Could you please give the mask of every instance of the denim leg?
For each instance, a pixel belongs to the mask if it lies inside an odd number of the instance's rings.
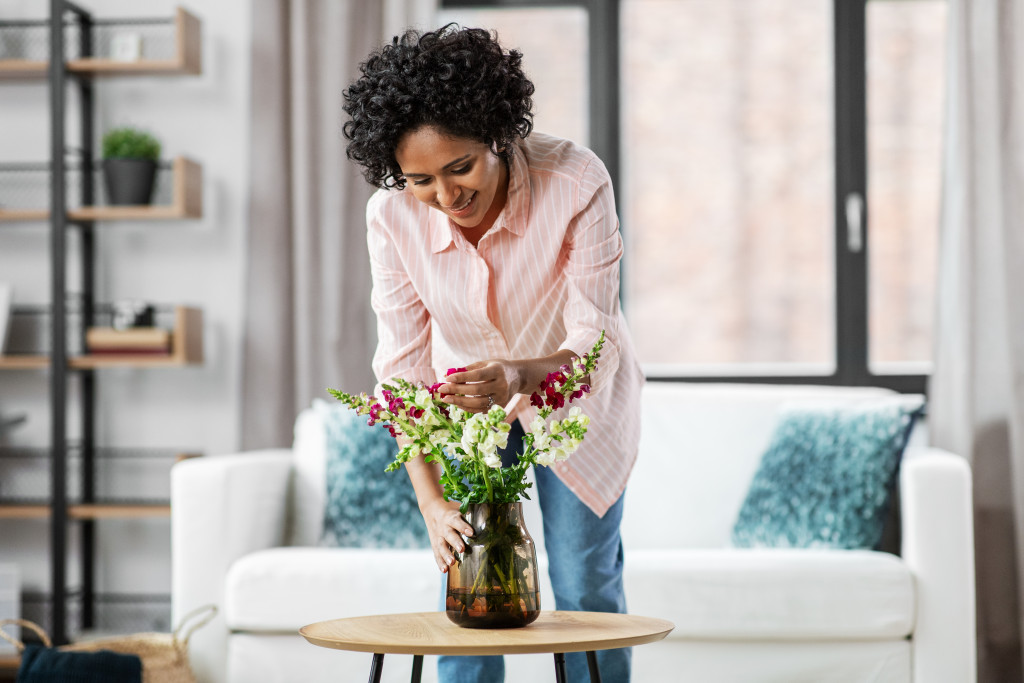
[[[502,656],[438,656],[438,674],[440,683],[503,683],[505,673],[504,660]]]
[[[503,683],[505,671],[503,656],[438,656],[438,671],[440,683]],[[522,451],[522,439],[524,432],[518,420],[512,423],[506,448],[499,451],[504,466],[514,465],[518,460],[517,454]],[[445,603],[447,588],[447,575],[442,575],[440,610],[446,611]]]
[[[623,550],[619,531],[624,497],[618,500],[603,517],[598,517],[588,508],[546,467],[534,467],[536,490],[543,517],[545,548],[549,562],[549,573],[555,594],[555,610],[626,613],[622,574],[623,568]],[[597,651],[597,658],[603,680],[626,683],[630,680],[631,648]],[[566,653],[567,680],[573,683],[585,683],[590,680],[585,653]],[[542,609],[551,609],[550,603],[545,603],[542,595]]]

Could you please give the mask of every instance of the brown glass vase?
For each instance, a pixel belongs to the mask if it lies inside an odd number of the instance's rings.
[[[459,626],[470,628],[512,628],[525,626],[538,618],[540,609],[539,581],[535,545],[524,524],[521,503],[471,504],[464,516],[474,530],[474,535],[467,540],[465,551],[456,555],[456,563],[449,568],[447,582],[446,612],[449,619]]]

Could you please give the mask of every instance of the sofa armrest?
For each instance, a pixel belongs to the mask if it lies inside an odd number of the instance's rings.
[[[215,604],[221,611],[213,621],[196,632],[189,642],[190,660],[200,682],[226,681],[227,631],[223,615],[225,576],[236,559],[255,551],[282,545],[284,541],[292,450],[276,449],[186,460],[174,466],[171,473],[172,616],[174,625],[189,611],[207,604]]]
[[[913,639],[913,682],[918,683],[972,683],[976,680],[975,589],[971,468],[964,458],[936,448],[916,448],[908,450],[901,469],[902,557],[916,580],[917,616]]]

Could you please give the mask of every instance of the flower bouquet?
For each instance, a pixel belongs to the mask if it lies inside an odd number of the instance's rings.
[[[370,425],[380,424],[404,444],[386,471],[397,471],[401,465],[421,455],[426,462],[442,465],[440,481],[445,499],[460,502],[460,510],[475,532],[448,575],[447,616],[460,625],[479,627],[522,626],[534,620],[540,613],[534,545],[521,521],[521,499],[529,499],[526,473],[531,465],[549,466],[564,460],[577,450],[586,434],[590,419],[575,406],[562,419],[552,418],[554,411],[586,395],[591,389],[583,380],[596,369],[605,338],[603,330],[591,350],[547,376],[530,398],[538,413],[523,436],[523,450],[515,464],[503,466],[498,450],[507,447],[510,428],[505,410],[499,404],[482,413],[472,413],[442,401],[441,382],[425,388],[400,378],[382,386],[381,399],[329,389],[329,393],[368,419]],[[465,369],[453,367],[446,376]]]

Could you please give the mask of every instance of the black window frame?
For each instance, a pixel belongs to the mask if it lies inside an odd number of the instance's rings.
[[[929,374],[873,373],[869,361],[868,296],[868,258],[870,241],[867,188],[866,17],[868,0],[832,0],[834,65],[834,138],[835,368],[831,374],[791,374],[754,375],[738,373],[725,375],[691,374],[648,374],[648,381],[668,381],[869,386],[887,387],[902,393],[926,393]],[[588,12],[588,44],[602,49],[589,49],[588,72],[590,146],[605,163],[618,194],[620,174],[620,0],[439,0],[443,9],[486,9],[580,7]],[[860,206],[860,226],[847,225],[847,200]],[[623,268],[629,268],[628,260],[624,259]]]

